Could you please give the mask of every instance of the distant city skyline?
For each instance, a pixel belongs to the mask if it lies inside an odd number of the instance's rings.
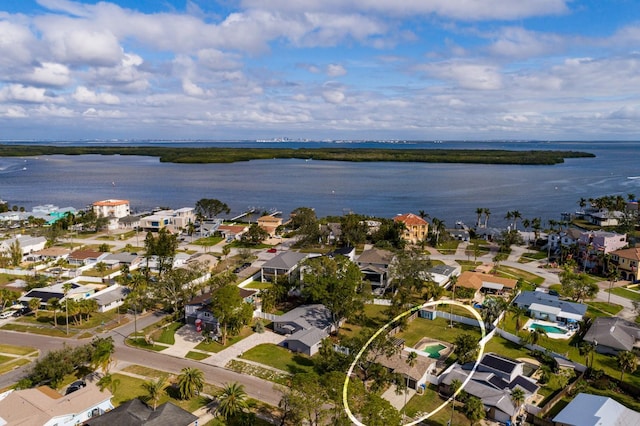
[[[0,3],[0,140],[162,139],[167,140],[339,139],[360,140],[636,140],[640,132],[640,2],[628,0],[597,1],[593,0],[407,0],[398,2],[375,0],[247,0],[225,1],[199,0],[14,0]]]

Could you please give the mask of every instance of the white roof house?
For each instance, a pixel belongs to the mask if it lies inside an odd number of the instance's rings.
[[[630,409],[610,398],[602,396],[580,393],[561,411],[556,416],[553,420],[557,426],[632,426],[640,424],[640,413]]]

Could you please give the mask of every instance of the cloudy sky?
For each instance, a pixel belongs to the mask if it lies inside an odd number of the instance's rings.
[[[0,139],[107,139],[112,138],[213,139],[298,138],[321,139],[602,139],[633,140],[640,135],[640,3],[636,0],[190,0],[3,0],[0,4]]]

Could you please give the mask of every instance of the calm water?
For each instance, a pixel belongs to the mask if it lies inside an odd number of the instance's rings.
[[[340,215],[349,211],[376,216],[391,217],[399,213],[425,211],[451,225],[458,219],[473,225],[477,206],[491,209],[490,225],[503,225],[506,211],[519,210],[525,218],[559,219],[560,212],[577,210],[578,199],[618,194],[640,193],[640,170],[640,142],[586,142],[542,143],[538,142],[482,143],[446,142],[440,144],[427,143],[413,144],[341,144],[349,147],[438,148],[552,149],[589,151],[597,155],[596,159],[568,159],[564,164],[551,166],[470,165],[406,163],[360,163],[293,160],[263,160],[230,164],[180,164],[160,163],[157,158],[121,156],[43,156],[36,158],[0,158],[0,197],[10,203],[28,207],[45,203],[81,208],[97,200],[108,198],[130,199],[132,209],[140,211],[162,206],[176,208],[194,205],[199,198],[216,198],[228,203],[234,216],[249,207],[280,210],[286,215],[298,206],[314,207],[319,216]],[[328,146],[328,143],[283,143],[227,142],[225,146],[293,147],[302,145],[310,147]],[[223,144],[190,142],[190,146],[214,146]]]

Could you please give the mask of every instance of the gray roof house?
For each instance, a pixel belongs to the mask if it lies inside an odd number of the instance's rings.
[[[602,396],[580,393],[565,407],[553,418],[556,426],[631,426],[640,424],[640,413],[636,412],[622,405],[616,401],[610,398]]]
[[[84,424],[88,426],[111,426],[113,425],[122,426],[191,426],[197,424],[198,417],[170,402],[167,402],[159,406],[154,410],[136,398],[132,400],[125,402],[116,408],[106,413],[88,420]]]
[[[273,321],[274,332],[288,336],[284,342],[284,346],[295,352],[300,352],[311,356],[319,350],[321,341],[329,335],[333,331],[332,314],[324,305],[318,304],[313,305],[307,305],[298,307],[280,316]]]
[[[360,269],[364,276],[364,279],[369,281],[373,286],[386,287],[388,284],[388,269],[394,258],[394,254],[390,251],[376,248],[371,248],[362,252],[356,261]]]
[[[520,388],[525,392],[525,402],[529,401],[537,392],[539,387],[534,381],[522,375],[523,363],[493,353],[489,353],[484,356],[472,378],[464,388],[466,392],[481,399],[488,411],[488,417],[504,423],[511,420],[518,414],[519,408],[514,405],[511,396],[513,389]],[[445,393],[449,393],[449,387],[454,378],[463,382],[471,371],[472,364],[462,366],[455,364],[441,376],[439,385]]]
[[[593,343],[597,352],[608,354],[616,354],[620,351],[630,351],[636,348],[640,347],[640,327],[636,324],[617,317],[597,317],[582,340]]]
[[[97,300],[98,306],[98,312],[105,312],[114,309],[123,304],[126,297],[130,292],[129,288],[115,284],[97,292],[90,296],[89,299]]]
[[[519,307],[527,309],[532,317],[553,321],[564,322],[574,322],[581,321],[587,310],[587,305],[568,301],[562,300],[557,296],[539,291],[523,291],[514,299],[513,304]]]
[[[296,277],[294,272],[298,271],[299,267],[301,261],[312,256],[309,254],[301,253],[293,251],[284,251],[264,263],[261,268],[261,281],[263,282],[276,280],[280,277],[284,276],[288,277],[289,281]]]
[[[127,252],[121,252],[117,253],[110,253],[101,261],[108,265],[112,268],[118,267],[122,265],[126,265],[132,267],[138,264],[142,261],[142,257],[136,254]]]

